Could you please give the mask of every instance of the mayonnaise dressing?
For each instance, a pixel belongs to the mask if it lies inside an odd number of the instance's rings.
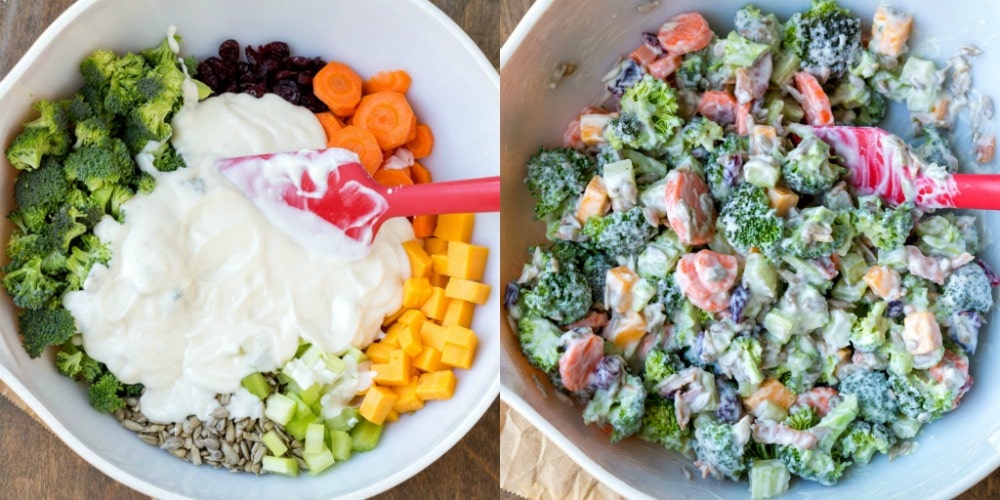
[[[143,383],[146,389],[141,401],[143,413],[153,422],[177,422],[193,414],[204,420],[218,404],[215,395],[237,393],[230,410],[232,417],[259,416],[260,407],[240,395],[240,379],[253,372],[277,370],[293,357],[301,339],[334,354],[373,342],[384,317],[402,306],[402,282],[410,276],[409,262],[401,243],[413,238],[412,228],[402,219],[387,220],[376,237],[370,255],[350,263],[302,245],[268,220],[259,209],[215,168],[219,158],[325,147],[325,134],[312,113],[270,94],[258,99],[248,95],[222,94],[199,103],[189,102],[173,119],[173,143],[189,167],[168,173],[153,172],[158,181],[153,193],[138,195],[124,205],[124,224],[107,217],[94,229],[98,237],[109,243],[114,256],[108,266],[95,265],[82,290],[68,294],[64,302],[76,319],[88,354],[107,365],[124,383]]]

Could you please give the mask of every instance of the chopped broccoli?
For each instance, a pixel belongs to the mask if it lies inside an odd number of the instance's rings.
[[[914,372],[906,375],[890,372],[888,376],[892,392],[897,402],[900,413],[908,417],[924,422],[938,419],[945,413],[954,409],[954,393],[946,385],[927,378]]]
[[[548,318],[560,324],[569,324],[583,317],[588,311],[593,302],[591,289],[586,277],[580,272],[573,261],[560,261],[550,253],[538,248],[532,264],[537,267],[537,275],[530,280],[521,284],[520,298],[525,309],[524,315]]]
[[[992,294],[990,280],[984,269],[978,264],[973,262],[965,265],[952,272],[945,281],[943,293],[939,303],[950,311],[957,312],[973,310],[984,314],[988,312],[992,304]]]
[[[740,35],[734,31],[730,31],[724,42],[722,58],[723,63],[732,67],[751,67],[757,59],[771,48],[769,45],[755,42],[748,39]]]
[[[925,255],[940,256],[950,258],[954,258],[968,251],[974,252],[975,248],[969,248],[962,231],[958,227],[953,216],[946,215],[935,215],[927,216],[915,224],[914,231],[918,237],[917,246]]]
[[[24,129],[11,143],[6,152],[7,157],[12,166],[20,170],[33,170],[40,167],[45,156],[52,156],[57,157],[65,154],[70,149],[71,135],[68,128],[68,116],[63,103],[44,100],[39,100],[33,104],[34,109],[41,114],[38,118],[24,124]]]
[[[783,43],[784,48],[797,55],[802,61],[802,68],[817,75],[839,77],[852,67],[860,49],[861,35],[861,19],[852,15],[850,11],[839,6],[836,0],[813,0],[812,6],[808,11],[796,13],[786,22]]]
[[[17,176],[14,187],[14,198],[19,207],[32,208],[40,208],[49,213],[66,199],[69,189],[69,184],[63,174],[63,167],[57,160],[51,157],[45,157],[38,169],[19,172]]]
[[[830,97],[831,104],[836,108],[843,108],[843,112],[838,109],[836,114],[838,121],[855,125],[868,126],[875,125],[883,119],[887,110],[887,100],[883,95],[873,89],[860,77],[851,76],[841,81]]]
[[[763,350],[760,340],[748,335],[742,335],[733,339],[725,353],[718,360],[719,367],[730,375],[742,387],[758,385],[764,380],[764,375],[761,370],[761,357]]]
[[[612,427],[611,442],[617,442],[640,431],[643,422],[642,418],[645,408],[646,390],[640,378],[632,374],[626,374],[614,397],[614,400],[606,417],[608,424]]]
[[[85,146],[75,150],[67,156],[64,164],[67,176],[71,180],[77,180],[85,184],[90,191],[95,191],[103,186],[110,184],[127,184],[134,174],[134,162],[124,142],[118,139],[113,139],[103,145]]]
[[[647,389],[651,390],[658,384],[685,367],[678,357],[659,348],[653,348],[646,356],[644,363],[643,379]]]
[[[695,430],[693,447],[699,461],[710,467],[713,476],[720,477],[727,477],[734,480],[738,480],[743,472],[747,470],[749,464],[745,455],[746,445],[736,434],[734,426],[716,419],[708,414],[700,414],[694,421]]]
[[[837,443],[838,455],[846,459],[852,459],[855,464],[862,465],[868,464],[873,456],[877,451],[887,455],[890,447],[896,442],[896,437],[885,424],[854,420]]]
[[[715,151],[715,145],[717,141],[723,140],[724,132],[723,128],[715,122],[703,116],[698,116],[691,119],[683,128],[680,133],[685,146],[685,150],[689,151],[696,148],[703,148],[707,154]],[[732,143],[731,137],[739,137],[737,136],[730,136],[726,138]],[[732,149],[732,146],[727,145],[726,149]]]
[[[853,394],[857,396],[860,410],[859,415],[863,420],[873,423],[886,423],[893,419],[898,409],[898,405],[893,393],[889,379],[883,371],[858,370],[842,378],[839,390],[843,394]]]
[[[720,202],[727,201],[733,189],[742,177],[744,158],[748,149],[747,139],[731,133],[731,135],[726,135],[723,141],[712,150],[705,165],[705,176],[713,197]],[[705,120],[709,123],[714,123],[709,120]]]
[[[927,164],[935,164],[944,167],[950,173],[954,173],[958,170],[959,162],[955,155],[946,135],[942,133],[938,128],[932,127],[924,127],[925,141],[912,151]]]
[[[609,143],[613,145],[620,144],[636,149],[654,151],[665,145],[676,129],[683,125],[683,121],[678,115],[678,105],[674,89],[668,83],[646,74],[640,81],[626,90],[621,100],[621,115],[617,118],[613,119],[606,132]]]
[[[79,220],[84,214],[72,206],[64,205],[53,215],[51,220],[45,229],[45,237],[53,244],[64,252],[68,252],[72,241],[79,236],[87,232],[88,227]]]
[[[109,140],[114,132],[114,125],[103,118],[98,116],[92,116],[81,121],[76,122],[74,130],[76,141],[73,148],[95,145],[100,145]]]
[[[551,216],[558,216],[563,210],[565,204],[576,200],[583,192],[587,183],[595,173],[595,167],[591,158],[585,154],[569,148],[558,148],[548,149],[542,148],[528,160],[525,182],[536,200],[535,213],[536,220]]]
[[[56,361],[57,369],[64,375],[71,378],[78,378],[92,383],[104,370],[100,363],[89,356],[80,348],[76,346],[71,342],[66,342],[56,356]]]
[[[690,53],[684,55],[680,66],[676,71],[676,81],[679,87],[685,89],[695,91],[705,91],[707,82],[705,77],[707,66],[707,52],[711,47],[699,51]]]
[[[156,184],[156,179],[151,175],[143,171],[135,180],[134,186],[137,194],[138,193],[148,194],[154,191]]]
[[[105,98],[104,105],[109,111],[122,116],[126,115],[136,106],[140,103],[141,96],[138,88],[139,82],[147,73],[149,69],[142,57],[133,53],[127,53],[126,55],[116,60],[108,82],[108,90]]]
[[[781,170],[782,177],[787,186],[800,193],[815,195],[821,194],[829,190],[846,172],[845,168],[830,163],[830,146],[813,135],[806,134],[801,141],[786,157]]]
[[[613,256],[629,256],[634,255],[642,251],[647,243],[657,234],[657,228],[648,222],[640,207],[634,207],[626,211],[612,212],[604,216],[593,216],[588,218],[582,229],[582,233],[589,238],[589,246]]]
[[[108,87],[110,84],[111,78],[116,68],[118,57],[114,52],[107,50],[99,50],[92,53],[80,63],[80,71],[87,85],[92,88],[101,89]]]
[[[794,406],[788,416],[784,423],[789,427],[793,429],[802,431],[810,429],[818,423],[819,419],[817,412],[812,406],[804,405],[800,406]]]
[[[814,481],[827,486],[834,485],[843,474],[845,468],[850,465],[850,462],[845,462],[833,457],[831,453],[815,449],[799,449],[792,446],[781,446],[778,453],[780,458],[790,473],[807,480]]]
[[[125,401],[119,396],[119,392],[123,390],[123,386],[114,374],[110,372],[105,372],[102,376],[88,387],[88,398],[91,406],[101,412],[106,413],[112,413],[125,407]]]
[[[641,422],[641,428],[638,435],[641,439],[663,445],[667,450],[674,450],[685,454],[689,452],[691,435],[690,430],[686,428],[682,429],[677,421],[675,407],[673,402],[658,395],[650,393],[645,400],[645,408]]]
[[[767,196],[763,189],[748,183],[740,184],[732,193],[719,214],[718,224],[730,245],[736,250],[745,255],[754,247],[766,254],[770,254],[777,250],[777,244],[781,241],[784,225],[783,221],[770,206]]]
[[[72,290],[81,289],[94,264],[107,264],[111,258],[111,250],[93,234],[86,234],[81,237],[81,244],[72,247],[66,265],[68,275],[66,279],[67,289]]]
[[[684,296],[676,282],[674,274],[672,273],[656,281],[657,289],[657,294],[654,299],[656,303],[664,304],[664,314],[672,315],[678,312],[684,305],[686,301]]]
[[[801,393],[810,389],[814,384],[821,374],[816,368],[821,362],[819,353],[814,343],[809,336],[805,335],[794,336],[784,347],[785,355],[785,361],[775,368],[773,373],[780,376],[782,382],[791,392]]]
[[[140,51],[140,54],[150,66],[154,67],[165,66],[177,66],[178,54],[172,49],[171,45],[180,44],[181,37],[175,34],[172,39],[166,38],[158,46]]]
[[[558,362],[560,354],[560,338],[563,332],[547,319],[536,317],[524,317],[518,323],[518,338],[522,349],[530,363],[548,374],[555,373],[558,369]]]
[[[43,271],[43,257],[37,255],[21,263],[12,263],[5,267],[3,282],[4,286],[12,298],[15,305],[22,308],[32,310],[41,309],[48,306],[59,290],[61,285],[59,281],[48,276]]]
[[[804,208],[798,215],[790,220],[787,226],[782,250],[789,255],[802,258],[810,258],[825,257],[837,252],[853,237],[853,226],[851,222],[851,214],[847,211],[834,211],[822,206]]]
[[[23,338],[24,348],[31,358],[38,358],[48,346],[62,345],[76,333],[75,321],[71,313],[63,307],[53,309],[29,309],[21,312],[18,317],[19,330]]]
[[[742,6],[737,12],[734,20],[736,32],[742,37],[753,42],[766,45],[773,50],[782,42],[782,25],[773,12],[765,15],[755,4],[749,3]]]
[[[55,248],[44,236],[36,233],[26,233],[16,227],[12,232],[6,248],[6,252],[10,260],[11,269],[19,267],[32,258],[38,256],[45,256],[52,252]]]
[[[851,344],[856,350],[864,352],[875,352],[884,345],[886,338],[886,333],[889,327],[889,322],[885,315],[888,307],[887,303],[883,301],[879,301],[871,306],[868,310],[866,315],[857,319],[851,330],[850,337]]]
[[[859,208],[853,210],[853,216],[854,226],[858,234],[866,237],[875,247],[885,250],[890,250],[901,247],[904,245],[913,227],[912,205],[908,204],[903,204],[894,208],[883,207],[881,199],[877,196],[865,196],[858,199]]]

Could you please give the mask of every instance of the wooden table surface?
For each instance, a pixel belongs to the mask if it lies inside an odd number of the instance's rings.
[[[146,497],[105,476],[74,453],[49,431],[4,398],[0,398],[0,499],[138,499]],[[498,494],[498,453],[499,403],[498,399],[472,430],[451,450],[429,467],[406,482],[380,496],[385,499],[424,498],[495,498]],[[0,77],[6,74],[40,34],[74,0],[0,0]],[[464,29],[485,53],[494,66],[498,65],[501,35],[495,24],[501,10],[497,0],[431,0]]]
[[[500,19],[501,40],[505,41],[523,15],[534,2],[534,0],[501,0]],[[1000,468],[958,497],[963,500],[1000,499]],[[513,500],[521,498],[508,492],[502,492],[501,496],[503,500]],[[803,5],[809,3],[802,0]]]

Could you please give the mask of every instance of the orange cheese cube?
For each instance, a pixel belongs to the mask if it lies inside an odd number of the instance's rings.
[[[647,329],[646,321],[642,315],[632,310],[629,310],[622,314],[614,313],[612,318],[606,328],[610,333],[609,337],[612,342],[619,347],[624,347],[633,342],[638,340],[646,333]]]
[[[791,208],[796,207],[800,197],[793,191],[787,188],[779,186],[766,189],[771,208],[775,210],[778,216],[783,217],[787,216]]]
[[[386,331],[385,335],[378,343],[388,346],[392,348],[399,348],[398,336],[400,331],[404,325],[397,322],[389,327]]]
[[[429,321],[423,323],[420,331],[421,341],[424,346],[429,346],[440,352],[443,349],[446,342],[447,334],[447,328]]]
[[[440,320],[443,325],[455,325],[467,328],[471,326],[475,307],[475,304],[467,301],[456,299],[450,299],[447,306],[444,317]]]
[[[448,244],[448,240],[432,237],[424,239],[424,248],[426,252],[432,256],[437,255],[445,255],[447,252]]]
[[[447,258],[447,271],[444,273],[451,277],[477,281],[482,281],[489,252],[487,247],[468,244],[468,243],[451,241],[449,244]]]
[[[432,273],[435,274],[448,276],[448,263],[449,259],[446,254],[436,254],[431,256],[432,262]]]
[[[450,241],[470,242],[472,236],[474,225],[475,215],[471,213],[464,213],[460,214],[443,214],[439,215],[437,225],[434,231],[434,237]]]
[[[445,340],[446,344],[451,344],[468,349],[475,350],[477,346],[478,339],[474,331],[467,328],[455,325],[447,326],[447,332]]]
[[[403,292],[403,306],[409,308],[418,308],[431,296],[431,286],[427,278],[411,278],[404,281]]]
[[[445,289],[445,296],[449,298],[463,300],[481,305],[486,303],[490,294],[490,286],[482,283],[458,278],[451,278]]]
[[[388,363],[389,359],[389,352],[395,348],[390,345],[379,342],[369,345],[365,352],[366,356],[374,363]]]
[[[382,323],[382,327],[386,327],[394,323],[403,313],[407,311],[407,308],[402,307],[397,311],[390,315],[385,317]]]
[[[449,278],[447,275],[432,272],[429,278],[429,281],[432,286],[442,288],[446,288]]]
[[[403,243],[402,245],[408,257],[411,267],[411,273],[412,277],[417,278],[427,277],[430,273],[432,266],[431,258],[424,249],[421,243],[416,240],[411,240]]]
[[[399,417],[399,413],[393,409],[391,409],[386,417],[385,422],[393,422],[397,421]]]
[[[425,403],[416,395],[416,389],[418,376],[412,376],[409,384],[405,386],[392,388],[398,397],[392,409],[399,413],[406,413],[415,411],[421,409]]]
[[[363,399],[359,409],[359,414],[367,420],[376,424],[383,424],[388,416],[399,396],[392,390],[388,388],[373,386],[368,390]]]
[[[582,224],[592,216],[602,215],[610,209],[611,204],[606,187],[602,177],[595,175],[588,184],[578,204],[575,216]]]
[[[435,372],[422,374],[419,378],[415,391],[417,396],[424,401],[449,399],[453,396],[457,380],[452,370],[445,370]]]
[[[439,287],[432,287],[432,292],[430,297],[426,300],[420,310],[429,318],[440,321],[444,316],[449,299],[445,295],[444,289]]]
[[[400,349],[409,357],[415,356],[421,352],[423,347],[421,340],[420,333],[422,326],[422,322],[418,324],[407,324],[401,329],[398,337]]]
[[[796,394],[784,386],[779,380],[772,378],[767,378],[754,393],[743,399],[743,405],[752,411],[761,403],[766,400],[770,401],[778,406],[788,410],[796,400]]]
[[[441,363],[454,368],[471,369],[475,355],[475,349],[471,349],[453,344],[447,343],[441,354]]]
[[[425,315],[420,310],[414,309],[409,309],[399,316],[398,322],[405,325],[415,325],[419,328],[426,319]]]
[[[399,386],[408,384],[411,373],[411,359],[400,349],[390,350],[388,363],[374,363],[371,368],[376,372],[373,379],[376,384],[388,386]]]
[[[606,113],[589,113],[581,115],[579,120],[581,141],[588,146],[595,146],[605,143],[604,130],[614,117]]]
[[[411,361],[412,366],[424,372],[434,372],[448,369],[448,366],[441,363],[441,351],[429,346],[424,345],[421,353],[414,357]]]

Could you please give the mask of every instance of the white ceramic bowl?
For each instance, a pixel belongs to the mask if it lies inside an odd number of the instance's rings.
[[[31,113],[32,100],[69,97],[83,83],[77,71],[79,61],[94,49],[135,50],[160,44],[169,25],[177,25],[183,54],[213,56],[222,40],[235,37],[241,44],[288,41],[294,53],[346,61],[363,75],[386,69],[405,68],[414,80],[409,95],[419,117],[435,129],[435,150],[428,162],[438,180],[497,175],[499,148],[498,123],[499,85],[497,72],[466,34],[427,0],[301,0],[277,2],[262,0],[83,0],[70,7],[44,33],[0,84],[0,144],[7,146]],[[473,327],[480,335],[479,354],[474,368],[460,373],[454,399],[427,405],[423,410],[387,427],[375,451],[359,454],[324,475],[293,478],[239,474],[188,464],[140,441],[110,417],[90,409],[81,386],[58,374],[49,355],[33,361],[25,354],[16,331],[13,306],[5,294],[0,303],[0,376],[69,447],[102,471],[132,488],[159,498],[361,498],[379,493],[409,478],[437,459],[467,433],[494,401],[499,389],[498,347],[499,299],[478,309]],[[492,248],[485,281],[499,291],[499,214],[478,215],[474,241]],[[0,165],[8,174],[0,178],[0,213],[11,209],[12,170],[3,158]],[[2,218],[0,234],[5,242],[11,225]]]
[[[566,124],[586,105],[598,102],[604,95],[600,79],[620,56],[636,47],[640,31],[656,31],[663,22],[678,13],[695,10],[702,12],[718,34],[731,30],[734,13],[745,1],[662,0],[648,13],[637,12],[637,1],[537,0],[501,50],[501,115],[503,195],[503,254],[500,274],[505,283],[518,277],[528,247],[544,240],[543,224],[532,222],[532,198],[522,183],[525,161],[541,145],[559,145]],[[995,402],[1000,398],[1000,345],[992,337],[1000,332],[999,307],[993,307],[991,322],[980,332],[980,345],[971,363],[976,384],[957,410],[920,431],[918,450],[891,463],[882,455],[866,467],[852,468],[834,489],[805,481],[794,481],[788,498],[811,498],[826,494],[840,498],[950,498],[967,489],[1000,465],[1000,420],[996,416]],[[685,472],[699,476],[687,458],[634,438],[612,446],[604,433],[583,424],[580,409],[555,396],[550,384],[537,382],[507,324],[503,325],[501,364],[501,398],[541,430],[583,468],[619,492],[630,497],[681,498],[731,498],[749,495],[746,482],[689,479]],[[973,43],[986,51],[974,61],[974,88],[999,99],[1000,53],[997,31],[987,23],[1000,14],[1000,2],[942,2],[934,0],[909,0],[896,2],[915,16],[914,35],[909,46],[914,54],[935,59],[940,64],[962,45]],[[1000,250],[988,228],[1000,227],[1000,213],[983,213],[980,223],[986,232],[984,258],[997,269],[1000,262]],[[774,11],[783,20],[796,11],[808,8],[809,0],[755,0],[764,11]],[[553,90],[546,88],[553,69],[561,62],[575,62],[576,71]],[[877,1],[840,0],[841,4],[862,16],[867,30]],[[905,119],[894,109],[897,119],[889,125],[896,130]],[[967,147],[968,137],[959,141],[959,149]]]

